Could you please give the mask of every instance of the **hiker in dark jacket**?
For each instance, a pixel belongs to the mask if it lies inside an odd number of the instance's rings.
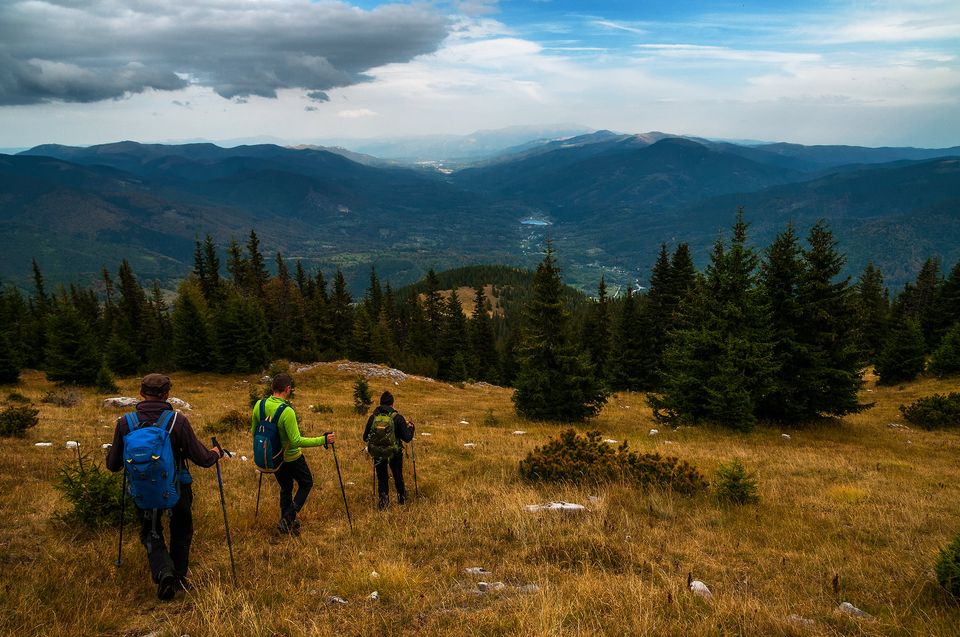
[[[368,443],[368,451],[373,459],[376,472],[379,509],[384,509],[389,505],[388,488],[388,466],[393,475],[399,504],[404,504],[408,498],[403,479],[403,453],[402,442],[412,442],[415,427],[412,422],[408,423],[393,407],[394,397],[389,391],[385,391],[381,396],[379,405],[368,419],[362,439]],[[393,431],[386,430],[392,420]]]
[[[202,467],[213,467],[223,454],[218,448],[208,449],[198,440],[188,419],[174,409],[167,400],[171,386],[170,378],[160,374],[149,374],[142,379],[140,393],[143,400],[135,406],[142,427],[156,422],[165,411],[174,411],[170,441],[179,477],[179,501],[169,510],[170,520],[170,543],[169,552],[165,544],[162,525],[162,510],[144,510],[134,507],[141,521],[140,538],[146,550],[153,580],[157,585],[157,597],[162,600],[172,599],[178,589],[187,590],[191,587],[186,578],[193,532],[192,509],[192,478],[186,463],[188,459]],[[124,437],[130,432],[126,417],[122,416],[117,420],[113,442],[106,457],[106,466],[112,473],[124,468]]]

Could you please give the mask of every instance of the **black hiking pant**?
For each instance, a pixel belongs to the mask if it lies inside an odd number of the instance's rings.
[[[303,455],[294,461],[283,463],[280,468],[274,474],[280,487],[280,505],[281,517],[290,522],[296,519],[298,513],[303,507],[313,486],[312,474]],[[297,490],[295,496],[293,492],[294,481],[297,485]]]
[[[403,452],[401,451],[392,456],[389,460],[377,460],[374,465],[376,470],[378,497],[378,505],[381,509],[386,507],[389,503],[388,490],[389,492],[388,475],[388,468],[392,472],[397,493],[399,504],[405,504],[407,497],[407,493],[404,485],[403,472]]]
[[[180,497],[176,505],[170,510],[169,516],[165,510],[148,510],[136,509],[141,522],[140,539],[146,549],[152,577],[157,584],[163,571],[171,571],[181,579],[186,578],[189,562],[189,555],[193,532],[192,507],[193,497],[191,484],[180,484]],[[163,519],[169,517],[170,537],[169,551],[165,542],[163,530]]]

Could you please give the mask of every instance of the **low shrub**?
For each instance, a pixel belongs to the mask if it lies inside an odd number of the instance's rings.
[[[310,410],[314,413],[333,413],[334,409],[328,405],[320,404],[315,404],[310,406]]]
[[[483,426],[488,427],[498,427],[501,423],[499,418],[495,414],[493,409],[488,408],[485,413],[482,423]]]
[[[935,571],[939,584],[955,597],[960,598],[960,534],[958,534],[949,546],[941,550],[935,566]]]
[[[692,494],[704,491],[708,487],[705,478],[695,467],[674,457],[662,456],[657,453],[638,453],[628,449],[628,443],[624,442],[616,447],[601,440],[599,431],[592,431],[583,436],[578,435],[575,430],[569,429],[542,447],[538,447],[519,463],[520,476],[529,481],[550,482],[569,482],[577,484],[592,484],[622,480],[646,488],[668,488],[681,493]]]
[[[264,387],[254,386],[249,389],[249,406],[252,408],[259,400],[269,398],[272,394],[272,389],[269,384]]]
[[[713,486],[715,496],[722,502],[734,504],[751,504],[759,501],[758,485],[755,472],[748,471],[739,459],[735,459],[728,463],[721,463],[716,471]]]
[[[59,392],[61,393],[47,392],[41,399],[41,403],[50,404],[60,407],[73,407],[79,404],[81,398],[80,394],[73,391],[66,392]]]
[[[4,409],[0,414],[0,436],[9,437],[21,437],[25,434],[26,430],[37,425],[39,410],[30,405],[23,406],[11,406]]]
[[[950,329],[943,338],[940,345],[934,353],[931,359],[929,367],[930,371],[941,377],[960,374],[960,322],[956,322]]]
[[[103,364],[100,369],[95,380],[94,385],[97,391],[104,394],[110,394],[119,392],[119,388],[116,383],[114,377],[109,368],[106,364]]]
[[[266,375],[272,379],[279,374],[284,373],[290,373],[290,361],[283,359],[279,359],[270,363],[269,367],[266,371]]]
[[[244,431],[249,430],[251,426],[251,418],[250,414],[244,414],[237,410],[231,410],[224,414],[216,421],[211,423],[207,423],[204,428],[207,433],[218,434],[227,432]]]
[[[30,402],[29,398],[18,392],[10,392],[7,396],[7,401],[13,403],[25,404]]]
[[[93,462],[85,455],[82,468],[72,461],[60,467],[54,488],[63,493],[71,508],[64,512],[57,514],[57,518],[70,525],[82,526],[93,530],[119,526],[121,514],[122,476],[121,472],[111,473]],[[132,503],[127,502],[126,523],[132,522],[134,518]]]
[[[947,395],[939,394],[921,398],[906,406],[900,405],[899,409],[907,421],[925,429],[932,429],[946,427],[960,427],[960,393],[952,392]]]

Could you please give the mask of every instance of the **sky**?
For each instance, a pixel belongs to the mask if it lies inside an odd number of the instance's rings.
[[[949,147],[960,144],[960,4],[957,0],[708,2],[697,0],[471,0],[402,2],[299,0],[1,0],[0,5],[0,148],[25,148],[44,143],[88,145],[129,139],[144,142],[269,138],[292,144],[332,139],[468,133],[511,126],[577,125],[626,133],[654,131],[722,139],[875,146]]]

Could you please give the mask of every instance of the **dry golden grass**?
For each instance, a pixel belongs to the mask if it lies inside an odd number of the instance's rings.
[[[869,387],[862,398],[877,401],[873,409],[837,422],[804,429],[761,428],[747,436],[709,428],[684,428],[648,437],[652,421],[641,394],[617,394],[590,427],[636,448],[680,456],[711,476],[717,464],[738,457],[759,475],[761,502],[753,507],[723,507],[708,497],[685,498],[661,492],[643,493],[622,485],[595,487],[531,486],[518,480],[517,461],[561,427],[521,421],[514,415],[509,390],[478,385],[461,388],[422,380],[370,381],[374,394],[388,387],[396,396],[398,409],[418,424],[416,448],[421,499],[405,507],[375,512],[371,467],[360,442],[364,419],[351,412],[353,375],[324,365],[298,375],[295,403],[306,435],[334,430],[355,529],[347,527],[331,451],[305,450],[317,484],[304,511],[301,538],[277,536],[277,487],[272,478],[264,478],[260,517],[254,520],[257,479],[251,462],[224,460],[222,466],[239,586],[232,584],[215,471],[195,468],[195,534],[191,572],[196,590],[167,604],[156,601],[143,550],[133,533],[126,533],[123,568],[115,569],[116,531],[93,534],[64,527],[53,518],[65,505],[52,487],[58,465],[76,460],[62,443],[73,438],[99,457],[120,411],[100,407],[100,397],[88,392],[73,409],[41,404],[41,423],[22,439],[0,439],[0,566],[0,634],[21,635],[237,635],[866,635],[960,635],[960,607],[930,579],[935,556],[960,530],[960,433],[891,429],[886,424],[900,421],[897,406],[923,395],[957,389],[952,382],[925,380],[902,389]],[[193,404],[189,416],[198,432],[231,409],[245,409],[252,378],[177,374],[173,394]],[[528,514],[523,505],[556,499],[590,504],[585,515]],[[482,565],[508,586],[502,591],[474,594],[477,579],[463,570]],[[28,373],[18,390],[36,401],[53,387],[38,374]],[[702,600],[685,591],[688,572],[711,586],[713,601]],[[249,433],[219,434],[225,445],[248,455]],[[842,600],[873,614],[873,619],[852,619],[834,611]],[[332,405],[333,414],[311,414],[308,404]],[[137,379],[122,380],[122,395],[135,395]],[[791,613],[815,621],[813,627],[789,621]],[[329,604],[331,595],[348,599],[346,607]],[[406,476],[413,492],[412,462],[406,460]],[[41,440],[54,442],[53,448],[34,447]],[[517,587],[537,583],[535,593]],[[379,602],[366,598],[377,589]]]

